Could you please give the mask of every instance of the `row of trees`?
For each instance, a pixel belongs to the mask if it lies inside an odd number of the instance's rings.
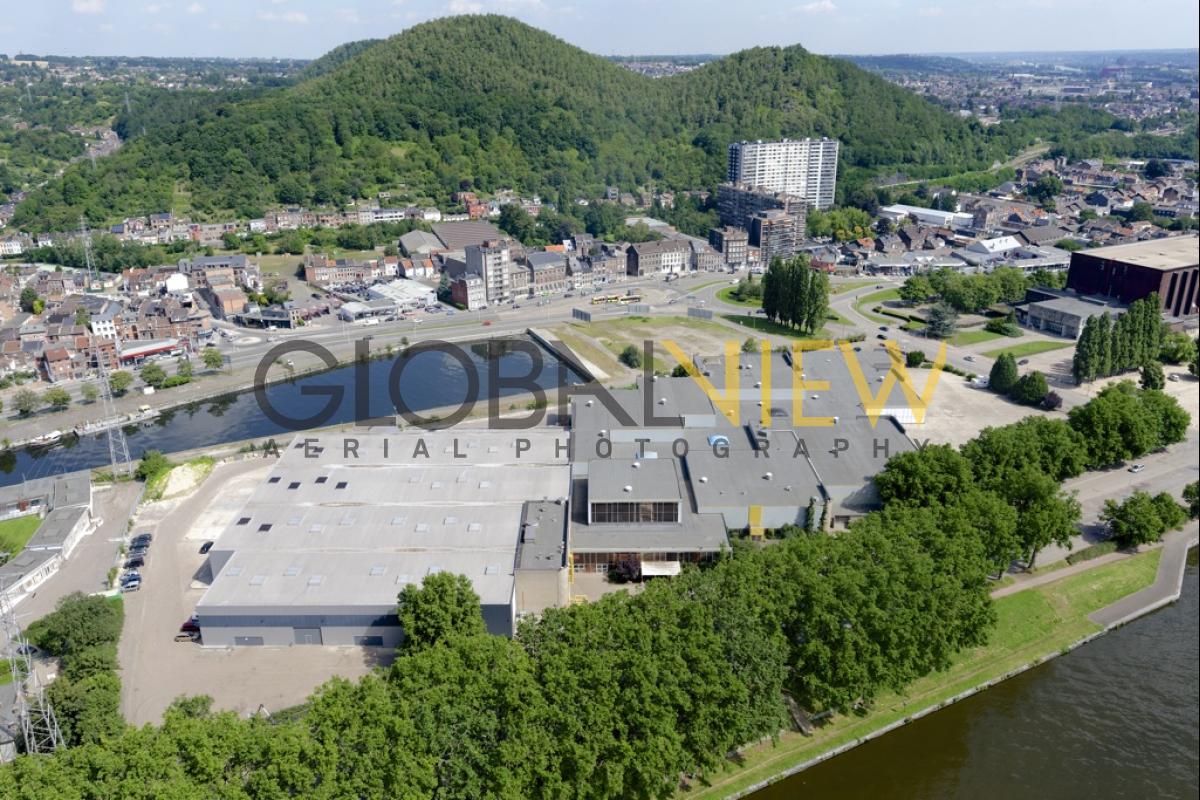
[[[811,268],[809,258],[805,253],[786,260],[776,260],[769,267],[762,280],[762,307],[767,318],[811,334],[820,329],[828,316],[830,286],[828,276],[824,273]]]
[[[117,665],[116,648],[123,622],[123,606],[98,595],[86,595],[76,592],[59,599],[54,612],[31,624],[26,631],[28,641],[59,659],[58,677],[47,688],[48,700],[53,707],[65,741],[70,746],[102,742],[121,735],[127,727],[119,712],[120,680],[116,672]]]
[[[1088,317],[1077,344],[1072,364],[1072,374],[1077,382],[1081,383],[1137,369],[1150,362],[1159,360],[1164,338],[1164,326],[1161,318],[1159,298],[1156,292],[1134,302],[1115,320],[1107,313]]]
[[[1011,267],[998,267],[991,272],[966,275],[952,269],[946,268],[908,278],[900,289],[901,299],[911,303],[921,303],[935,298],[947,303],[959,312],[968,313],[985,309],[1001,301],[1011,303],[1023,300],[1028,289],[1036,286],[1058,288],[1064,285],[1065,273],[1040,269],[1027,275],[1021,270]]]
[[[1189,511],[1179,504],[1173,496],[1164,491],[1154,495],[1138,490],[1121,501],[1106,500],[1100,518],[1107,526],[1112,537],[1120,546],[1131,547],[1159,541],[1167,531],[1180,527],[1188,520]]]
[[[1059,408],[1062,402],[1061,397],[1050,391],[1045,376],[1039,371],[1035,370],[1019,376],[1018,366],[1015,358],[1011,352],[1004,352],[995,361],[990,372],[988,388],[997,393],[1008,397],[1015,402],[1025,405],[1041,405],[1050,410]]]

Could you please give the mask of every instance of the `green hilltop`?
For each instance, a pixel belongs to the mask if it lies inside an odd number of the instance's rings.
[[[607,185],[685,189],[712,187],[722,179],[728,142],[744,138],[831,136],[843,141],[843,172],[912,168],[939,172],[986,167],[1002,148],[979,128],[843,60],[814,55],[800,47],[747,49],[687,73],[660,79],[644,77],[515,20],[499,16],[466,16],[429,21],[383,41],[356,42],[341,46],[312,64],[298,83],[246,100],[198,108],[184,119],[151,126],[108,159],[72,167],[20,206],[14,223],[30,229],[70,229],[84,212],[93,223],[169,209],[201,218],[223,215],[258,216],[264,208],[281,204],[335,204],[382,190],[406,188],[411,197],[443,201],[465,185],[486,193],[506,187],[556,200],[599,195]]]

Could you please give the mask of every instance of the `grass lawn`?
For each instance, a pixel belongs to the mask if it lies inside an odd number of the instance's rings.
[[[847,743],[1043,657],[1056,653],[1100,629],[1087,615],[1153,583],[1162,549],[1158,549],[1086,571],[1047,585],[1014,594],[995,601],[998,620],[987,645],[960,654],[947,671],[927,676],[911,684],[905,694],[889,694],[878,698],[872,711],[863,716],[836,716],[809,738],[794,732],[783,733],[777,744],[758,745],[745,750],[741,766],[710,778],[712,782],[678,794],[684,798],[722,798]]]
[[[950,344],[958,346],[967,346],[981,343],[1004,337],[1004,335],[981,329],[961,331],[954,334],[950,340]]]
[[[835,283],[831,284],[831,294],[835,295],[844,293],[875,284],[875,281],[864,280],[866,281],[850,281],[843,283]]]
[[[721,314],[722,318],[741,326],[749,328],[760,333],[782,336],[798,339],[826,339],[831,337],[827,330],[822,329],[811,335],[806,334],[796,329],[760,316],[728,314]]]
[[[555,332],[561,341],[579,356],[585,359],[611,376],[621,371],[625,368],[608,352],[596,346],[588,339],[579,335],[574,335],[559,327]]]
[[[886,301],[900,299],[899,288],[890,288],[865,295],[854,302],[854,309],[865,317],[881,324],[892,324],[897,321],[893,318],[884,317],[871,312],[870,308]]]
[[[1062,349],[1069,348],[1075,345],[1071,342],[1041,341],[1032,341],[1019,344],[995,349],[983,353],[984,356],[995,358],[1006,352],[1010,353],[1017,358]]]
[[[0,686],[6,685],[12,682],[12,673],[10,663],[8,659],[0,659]]]
[[[40,525],[41,519],[38,515],[32,514],[0,522],[0,553],[10,553],[13,557],[21,551]]]
[[[716,292],[717,299],[725,303],[732,305],[738,305],[748,307],[761,307],[761,299],[740,299],[732,294],[737,286],[729,286]]]

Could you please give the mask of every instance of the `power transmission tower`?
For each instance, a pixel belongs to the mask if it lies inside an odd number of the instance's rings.
[[[94,288],[95,284],[95,271],[90,234],[87,225],[85,215],[80,214],[80,230],[83,241],[84,252],[86,268],[88,276],[88,289]]]
[[[106,432],[112,475],[115,481],[121,471],[128,477],[132,477],[132,465],[126,438],[122,426],[117,423],[115,406],[109,380],[110,376],[106,356],[96,345],[94,334],[91,338],[92,351],[95,355],[99,382],[99,391],[103,412],[103,419],[107,427]]]
[[[29,754],[49,754],[65,745],[55,714],[32,662],[31,651],[21,632],[12,606],[5,591],[0,585],[0,624],[3,628],[9,651],[8,658],[16,695],[15,702],[17,716],[21,731],[25,752]]]

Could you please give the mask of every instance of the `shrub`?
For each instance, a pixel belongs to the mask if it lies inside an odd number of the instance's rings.
[[[631,344],[626,346],[619,355],[619,359],[622,363],[631,368],[636,369],[642,367],[642,355],[636,346]]]
[[[925,354],[921,351],[916,350],[906,353],[906,366],[910,368],[919,367],[925,360]]]

